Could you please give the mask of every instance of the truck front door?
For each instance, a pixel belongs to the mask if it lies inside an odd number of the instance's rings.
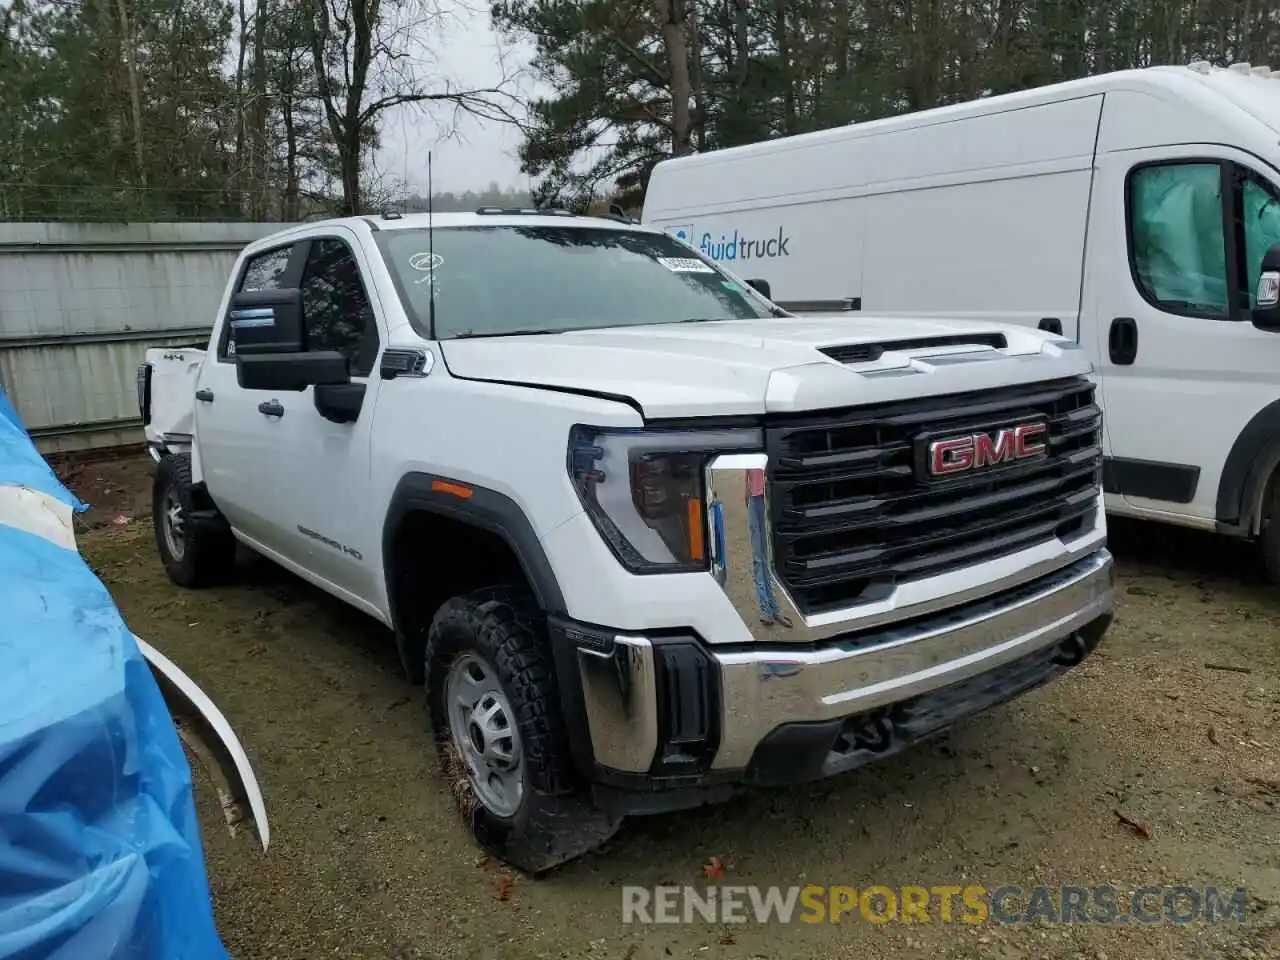
[[[270,486],[255,492],[270,513],[270,545],[302,572],[356,605],[370,610],[369,601],[380,593],[376,587],[382,518],[370,515],[371,425],[381,379],[374,376],[382,339],[379,314],[364,277],[369,274],[358,239],[346,228],[334,228],[331,233],[306,240],[299,282],[308,349],[342,351],[350,360],[351,384],[335,387],[308,387],[300,392],[244,391],[254,395],[254,413],[259,429],[271,433],[271,465],[260,464],[255,470]]]

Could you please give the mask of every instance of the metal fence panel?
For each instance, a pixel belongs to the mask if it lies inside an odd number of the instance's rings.
[[[156,223],[142,224],[0,223],[0,380],[39,447],[46,453],[117,445],[141,441],[134,377],[138,362],[149,347],[201,341],[207,337],[236,256],[247,243],[285,228],[285,223]]]

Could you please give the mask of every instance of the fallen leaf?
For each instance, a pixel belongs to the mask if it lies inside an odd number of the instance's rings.
[[[499,874],[495,879],[494,883],[495,891],[495,898],[501,902],[506,902],[510,900],[512,895],[514,885],[510,876],[506,874]]]
[[[1210,725],[1207,730],[1207,736],[1210,743],[1216,746],[1220,745],[1219,744],[1215,727]]]
[[[1146,840],[1150,840],[1152,835],[1149,829],[1140,822],[1129,817],[1118,810],[1113,811],[1119,822],[1129,828],[1136,835],[1140,838]]]
[[[714,879],[723,877],[724,873],[724,867],[719,857],[713,856],[703,865],[701,873],[706,877]]]
[[[638,952],[638,945],[634,943],[628,946],[628,947],[623,956],[622,960],[632,960]]]

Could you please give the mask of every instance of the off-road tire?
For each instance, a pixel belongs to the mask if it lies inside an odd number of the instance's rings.
[[[153,525],[158,552],[169,577],[174,583],[187,588],[198,588],[225,582],[234,570],[236,542],[228,525],[219,517],[197,521],[193,517],[192,478],[190,456],[186,454],[171,454],[162,458],[156,468],[153,480],[152,503]],[[166,501],[172,491],[184,515],[184,546],[180,556],[170,547],[165,530]]]
[[[1264,508],[1262,529],[1259,544],[1266,573],[1270,584],[1280,585],[1280,475],[1272,479],[1268,502]]]
[[[546,633],[544,614],[526,593],[514,588],[497,587],[478,590],[447,600],[438,610],[429,629],[425,647],[425,685],[429,717],[444,773],[464,818],[477,842],[489,853],[517,869],[536,876],[602,845],[616,832],[621,820],[594,807],[574,775]],[[524,767],[523,795],[513,817],[498,817],[480,802],[453,744],[444,694],[450,665],[459,654],[474,653],[493,666],[504,695],[510,703],[521,742]]]

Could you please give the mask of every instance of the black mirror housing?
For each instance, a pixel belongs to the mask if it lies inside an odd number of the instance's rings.
[[[772,300],[771,291],[771,287],[768,281],[760,278],[755,278],[746,280],[748,285],[767,299]]]
[[[1255,304],[1252,314],[1252,323],[1259,329],[1271,331],[1280,331],[1280,243],[1271,247],[1263,257],[1257,289],[1255,293]]]
[[[306,350],[306,334],[302,319],[302,292],[296,288],[283,288],[238,293],[232,297],[226,319],[229,326],[228,355],[238,357],[271,354],[299,353]]]
[[[236,359],[238,384],[243,389],[299,392],[310,386],[335,386],[350,383],[349,360],[344,354],[334,351],[238,355]]]

